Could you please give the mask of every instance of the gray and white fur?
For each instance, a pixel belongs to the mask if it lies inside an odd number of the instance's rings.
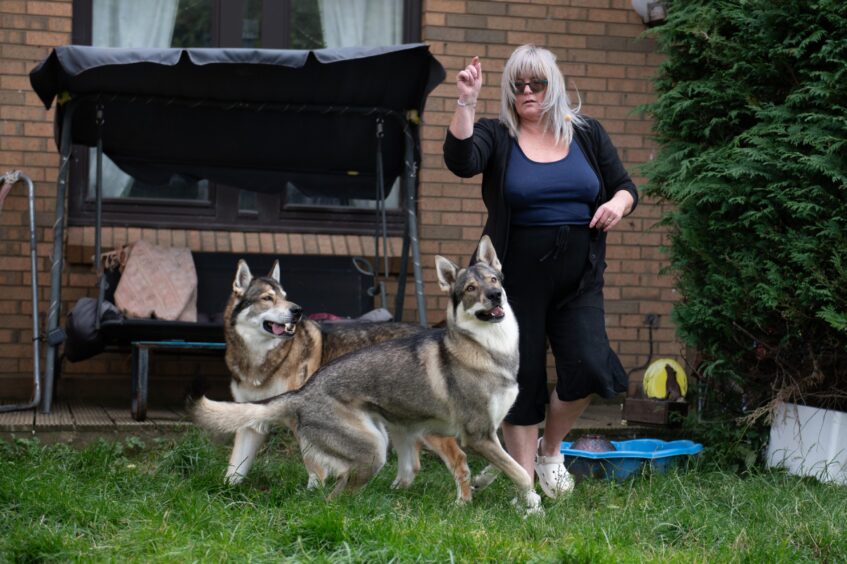
[[[201,426],[212,431],[230,433],[247,428],[263,434],[272,426],[290,424],[296,433],[306,468],[322,482],[330,476],[338,479],[330,496],[365,485],[385,464],[390,443],[398,453],[398,480],[415,471],[416,443],[426,435],[455,437],[505,473],[518,486],[519,499],[529,511],[540,510],[540,498],[533,490],[532,478],[503,449],[495,433],[518,394],[518,327],[502,286],[501,266],[490,240],[484,235],[476,252],[477,262],[465,269],[440,256],[435,257],[439,286],[450,295],[446,328],[381,343],[352,353],[323,366],[303,387],[261,402],[240,404],[200,399],[193,411],[194,420]]]

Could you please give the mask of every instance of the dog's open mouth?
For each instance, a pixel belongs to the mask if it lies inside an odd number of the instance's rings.
[[[501,306],[496,306],[488,310],[481,311],[477,311],[475,315],[479,320],[484,321],[498,322],[502,320],[505,316],[505,312]]]
[[[272,334],[279,337],[288,337],[293,336],[296,330],[296,323],[289,323],[281,324],[270,321],[265,321],[263,324],[263,329]]]

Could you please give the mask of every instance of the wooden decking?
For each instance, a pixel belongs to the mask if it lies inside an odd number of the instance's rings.
[[[4,438],[19,438],[36,437],[46,442],[60,441],[65,442],[87,441],[99,437],[130,435],[153,436],[185,431],[191,424],[184,411],[165,408],[149,408],[147,420],[139,422],[132,419],[129,406],[106,406],[77,402],[71,403],[55,402],[49,415],[34,410],[0,413],[0,435]]]
[[[42,442],[85,442],[102,437],[120,438],[126,436],[154,437],[183,432],[192,425],[183,410],[152,407],[145,421],[139,422],[132,419],[129,406],[105,406],[78,402],[68,403],[59,401],[54,403],[51,413],[45,414],[37,410],[0,413],[0,439],[37,437]],[[621,420],[621,408],[619,404],[598,403],[590,406],[577,422],[574,429],[583,433],[596,432],[623,438],[638,435],[644,428],[625,425]]]

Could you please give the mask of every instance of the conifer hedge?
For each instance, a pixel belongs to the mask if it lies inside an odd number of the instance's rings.
[[[735,407],[762,408],[777,399],[800,400],[847,410],[847,1],[837,0],[669,0],[667,21],[651,31],[665,59],[655,80],[658,100],[646,108],[654,117],[659,150],[656,159],[645,166],[647,194],[673,204],[661,222],[670,229],[669,260],[682,298],[673,313],[681,338],[700,352],[710,389],[742,396],[739,402],[722,402]]]

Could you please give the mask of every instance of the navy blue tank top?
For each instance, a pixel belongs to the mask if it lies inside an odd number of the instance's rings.
[[[559,161],[544,163],[532,161],[524,153],[515,139],[505,175],[505,200],[511,211],[511,222],[516,225],[537,226],[588,224],[591,219],[593,205],[599,193],[599,180],[576,141],[572,141],[568,155]]]

